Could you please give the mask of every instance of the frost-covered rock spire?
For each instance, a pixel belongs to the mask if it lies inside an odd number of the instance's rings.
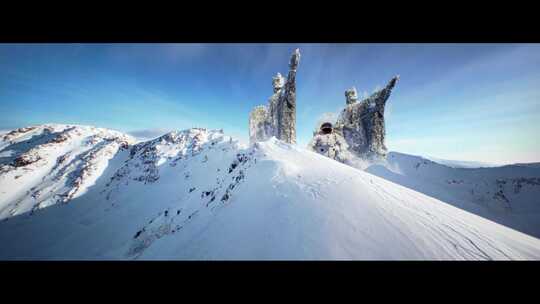
[[[296,73],[300,58],[300,52],[297,48],[291,57],[289,65],[289,71],[284,92],[281,99],[278,120],[278,138],[288,143],[296,144]]]
[[[273,92],[276,93],[282,89],[285,83],[285,80],[283,76],[278,72],[273,78],[272,85],[273,83]]]
[[[346,103],[347,105],[356,103],[358,99],[358,96],[357,91],[355,87],[353,87],[345,91],[346,101]]]
[[[296,73],[300,59],[300,52],[297,48],[293,53],[289,62],[289,71],[286,80],[279,72],[272,78],[273,93],[269,99],[267,106],[258,106],[251,111],[249,120],[250,142],[263,141],[268,139],[273,136],[287,143],[296,144]]]
[[[318,129],[315,131],[313,140],[311,141],[310,148],[319,153],[346,163],[348,162],[348,157],[352,155],[364,159],[371,160],[383,158],[387,155],[387,149],[385,145],[385,124],[384,115],[385,105],[390,96],[391,92],[400,76],[394,76],[384,88],[375,92],[370,96],[358,102],[357,90],[353,87],[345,91],[346,105],[339,117],[333,125],[330,133],[326,133]],[[350,154],[344,152],[345,148]]]

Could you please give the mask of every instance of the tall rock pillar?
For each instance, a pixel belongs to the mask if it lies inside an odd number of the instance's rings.
[[[249,121],[249,128],[250,142],[263,141],[268,139],[273,136],[287,143],[296,144],[296,72],[300,58],[300,52],[297,48],[290,59],[288,76],[286,80],[279,73],[274,77],[272,82],[273,88],[273,93],[269,100],[268,105],[255,107],[250,114]]]
[[[294,53],[292,54],[289,65],[289,72],[283,93],[281,96],[279,104],[278,123],[278,139],[291,144],[296,144],[296,73],[300,58],[300,54],[299,49],[296,49]]]

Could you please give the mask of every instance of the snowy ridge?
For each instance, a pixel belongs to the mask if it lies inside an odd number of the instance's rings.
[[[68,153],[54,154],[81,161],[73,163],[73,168],[52,162],[31,186],[50,191],[38,181],[46,176],[44,185],[63,185],[52,192],[64,193],[74,188],[69,178],[60,183],[51,181],[57,176],[65,176],[62,169],[66,167],[78,177],[91,159],[102,159],[102,171],[92,169],[92,187],[86,187],[89,178],[82,178],[84,192],[75,191],[68,204],[51,204],[32,214],[19,212],[0,223],[0,242],[10,245],[0,248],[0,259],[279,259],[540,259],[540,240],[465,211],[439,200],[301,148],[272,139],[249,146],[242,145],[219,130],[195,129],[169,133],[150,141],[139,143],[125,150],[117,140],[105,140],[90,129],[83,129],[78,132],[71,131],[71,147],[51,146]],[[0,188],[16,199],[6,199],[7,206],[28,194],[23,191],[13,195],[2,178]],[[44,149],[38,148],[41,159],[56,159],[46,157]],[[96,139],[95,144],[89,144],[90,137]],[[70,128],[64,127],[54,132],[61,132]],[[10,155],[12,160],[22,153]]]
[[[385,163],[380,163],[367,168],[366,171],[388,180],[433,197],[502,224],[535,236],[540,237],[540,187],[540,168],[520,165],[511,165],[489,168],[455,168],[426,159],[421,157],[394,152],[390,152]]]
[[[50,124],[17,129],[3,135],[0,145],[0,219],[27,212],[31,212],[58,203],[67,203],[74,198],[84,193],[88,187],[92,186],[106,168],[109,160],[115,156],[120,150],[127,149],[133,139],[119,132],[94,127],[70,125]]]
[[[428,156],[424,156],[424,158],[443,165],[454,168],[484,168],[499,167],[503,165],[497,164],[484,162],[474,161],[470,161],[450,160],[437,158]]]

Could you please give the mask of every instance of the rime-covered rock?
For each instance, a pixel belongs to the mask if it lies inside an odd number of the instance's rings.
[[[318,127],[318,131],[314,132],[314,136],[308,147],[320,154],[344,163],[348,163],[352,159],[348,144],[342,134],[333,130],[333,126],[331,122],[322,122]]]
[[[352,88],[345,91],[346,100],[346,104],[348,105],[353,104],[357,102],[358,98],[357,92],[355,87],[352,87]]]
[[[280,103],[281,109],[279,109],[278,126],[278,138],[288,143],[295,144],[296,142],[296,71],[299,63],[300,57],[299,49],[296,49],[291,58],[289,65],[289,72],[286,84],[284,88],[284,92],[281,97]]]
[[[282,89],[285,84],[285,78],[278,72],[273,78],[273,83],[272,81],[273,87],[274,94],[275,93]]]
[[[331,132],[326,134],[321,130],[316,129],[310,148],[319,153],[344,162],[343,157],[329,155],[328,151],[342,151],[344,146],[341,142],[345,141],[347,145],[347,150],[353,155],[366,160],[375,160],[385,158],[387,153],[387,149],[385,145],[385,128],[384,115],[385,105],[398,79],[396,75],[385,87],[359,102],[357,102],[358,97],[356,89],[354,87],[345,91],[346,103],[345,107],[341,112],[336,122],[327,122],[331,127]],[[321,152],[321,147],[328,145],[328,147],[322,148],[323,152]],[[336,140],[330,140],[330,138],[336,138]]]
[[[249,119],[249,128],[250,142],[263,141],[269,139],[273,135],[272,124],[269,120],[268,110],[266,106],[257,106],[251,111]]]
[[[300,53],[297,48],[291,57],[289,64],[289,71],[286,81],[280,73],[273,77],[273,94],[269,99],[268,106],[258,106],[251,111],[249,120],[250,130],[250,142],[264,141],[273,136],[287,143],[296,144],[296,73],[300,58]]]

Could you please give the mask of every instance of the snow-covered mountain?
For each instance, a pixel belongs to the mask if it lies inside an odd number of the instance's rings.
[[[85,126],[52,124],[17,129],[3,135],[0,142],[0,219],[43,208],[58,203],[67,203],[73,199],[85,193],[88,187],[92,186],[108,165],[108,163],[119,151],[127,149],[134,139],[119,132],[105,129]]]
[[[450,160],[437,158],[428,156],[424,156],[423,158],[427,159],[440,164],[445,165],[452,168],[481,168],[500,167],[501,165],[499,164],[483,162],[475,161],[470,161]]]
[[[432,161],[422,157],[394,152],[390,152],[385,163],[370,166],[366,171],[385,179],[451,204],[460,208],[534,236],[540,237],[540,167],[516,164],[494,167],[466,168],[454,167]]]
[[[3,220],[0,225],[0,259],[326,259],[540,259],[540,240],[463,210],[445,202],[360,170],[345,165],[310,151],[272,139],[246,147],[219,130],[194,129],[168,133],[156,139],[135,144],[133,139],[117,132],[82,126],[47,125],[17,130],[4,135],[0,150],[2,169],[0,176],[1,204]]]

